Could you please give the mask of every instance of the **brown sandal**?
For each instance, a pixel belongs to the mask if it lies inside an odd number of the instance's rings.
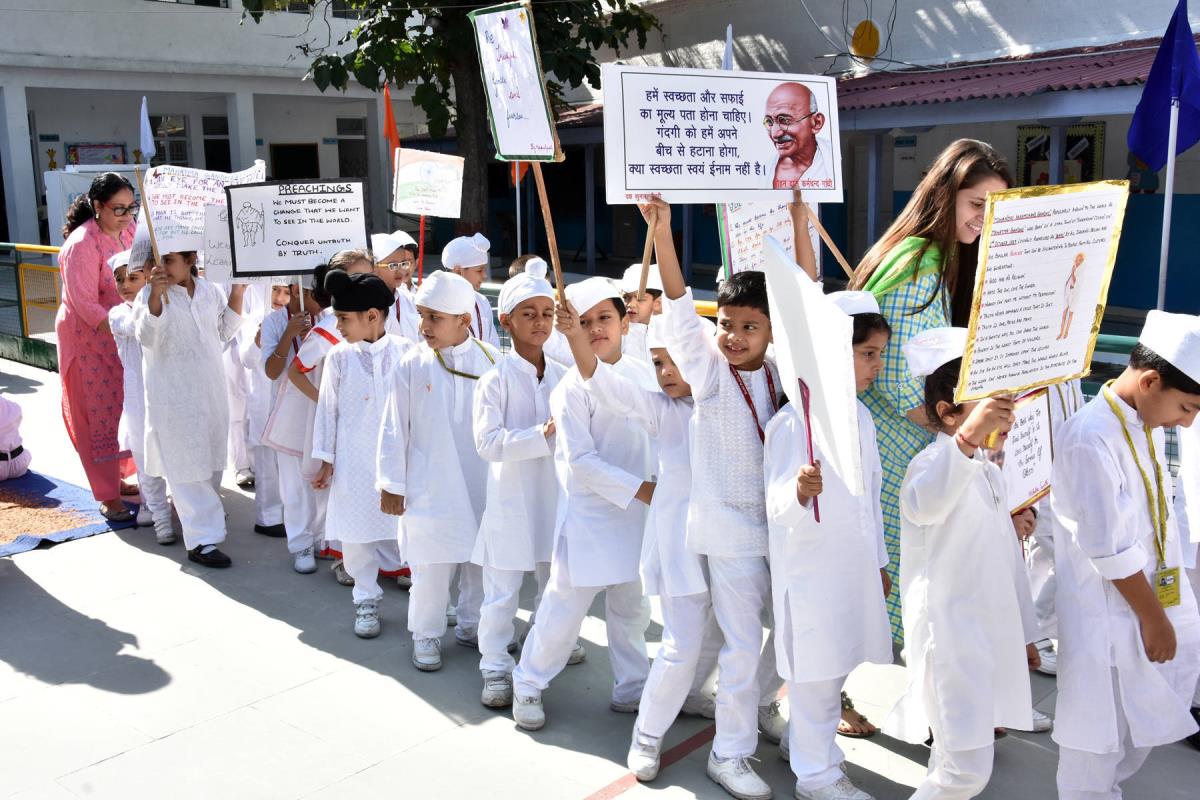
[[[842,720],[838,723],[837,734],[849,738],[855,738],[864,739],[873,737],[878,733],[878,729],[867,718],[856,711],[853,702],[846,693],[842,692],[841,696],[842,702]],[[846,719],[848,712],[859,718],[857,723]],[[865,732],[856,731],[855,727],[868,728]]]

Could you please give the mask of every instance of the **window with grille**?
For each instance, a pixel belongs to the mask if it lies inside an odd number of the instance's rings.
[[[186,167],[190,165],[188,143],[187,118],[183,115],[150,115],[150,123],[155,139],[156,153],[151,162],[152,166],[168,164]]]

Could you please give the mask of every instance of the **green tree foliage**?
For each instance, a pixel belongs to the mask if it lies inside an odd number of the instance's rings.
[[[413,102],[425,112],[431,136],[440,137],[453,125],[460,156],[465,157],[463,211],[460,227],[464,232],[484,229],[487,210],[487,156],[489,141],[486,100],[472,26],[466,15],[486,2],[444,2],[440,4],[387,0],[242,0],[244,13],[258,22],[265,12],[302,9],[306,4],[315,19],[348,12],[358,17],[359,24],[339,39],[320,41],[321,32],[329,29],[323,24],[309,25],[309,35],[298,47],[311,62],[308,76],[322,92],[330,88],[344,90],[352,79],[367,89],[380,91],[386,84],[413,88]],[[552,101],[559,105],[566,87],[577,88],[584,82],[599,89],[601,75],[596,53],[606,49],[619,54],[633,40],[644,49],[650,32],[660,27],[656,18],[631,0],[533,0],[532,7],[540,54]]]

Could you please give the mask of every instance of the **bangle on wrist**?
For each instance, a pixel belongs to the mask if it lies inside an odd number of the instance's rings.
[[[981,445],[972,442],[965,437],[961,432],[956,432],[955,437],[956,441],[974,450],[980,449]]]
[[[280,354],[276,352],[273,352],[270,357],[273,358],[277,358],[282,359],[286,358],[286,351],[285,354]]]

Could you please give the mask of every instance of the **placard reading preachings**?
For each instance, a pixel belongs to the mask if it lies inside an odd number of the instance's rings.
[[[654,197],[678,203],[737,202],[787,202],[798,187],[808,202],[842,202],[842,183],[835,80],[825,76],[648,67],[603,64],[606,195],[608,204],[636,203]]]
[[[367,248],[369,239],[367,230],[364,185],[361,179],[328,180],[259,183],[226,187],[233,277],[305,274],[343,249]]]
[[[563,157],[556,132],[537,48],[532,12],[528,2],[504,3],[470,12],[468,16],[473,23],[497,158],[501,160],[536,161],[560,161]]]
[[[1013,189],[988,195],[967,345],[956,393],[958,403],[1004,394],[1019,394],[1031,389],[1086,376],[1104,312],[1128,195],[1128,181],[1104,181],[1085,184]]]

